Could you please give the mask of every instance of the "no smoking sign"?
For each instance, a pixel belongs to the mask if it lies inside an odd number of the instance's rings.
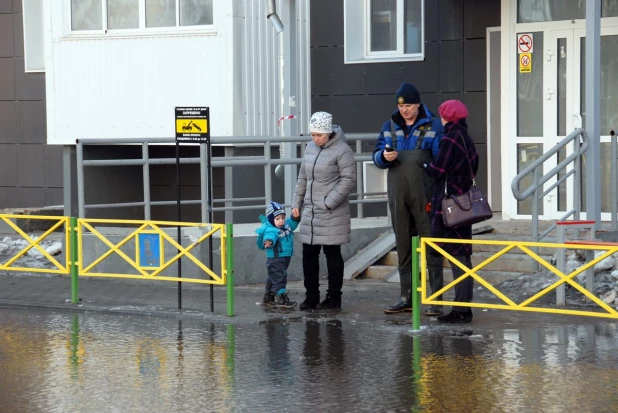
[[[527,53],[533,53],[533,35],[530,33],[526,33],[522,34],[518,34],[517,39],[518,54]]]

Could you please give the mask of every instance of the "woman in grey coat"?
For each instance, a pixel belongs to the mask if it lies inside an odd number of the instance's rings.
[[[344,262],[341,253],[341,245],[351,241],[351,227],[350,210],[348,198],[356,184],[356,167],[353,153],[348,144],[341,128],[332,124],[332,115],[325,112],[316,112],[310,119],[310,130],[313,140],[307,145],[297,181],[292,209],[302,213],[297,237],[303,245],[303,261],[304,283],[306,291],[306,299],[300,306],[301,310],[316,308],[328,309],[341,307],[341,290],[343,282]],[[319,256],[322,248],[326,257],[328,273],[328,288],[325,300],[320,303],[319,278]]]

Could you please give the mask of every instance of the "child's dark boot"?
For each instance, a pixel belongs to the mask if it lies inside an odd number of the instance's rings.
[[[289,300],[287,292],[287,290],[281,288],[275,297],[275,304],[276,308],[285,308],[290,309],[295,307],[297,303]]]

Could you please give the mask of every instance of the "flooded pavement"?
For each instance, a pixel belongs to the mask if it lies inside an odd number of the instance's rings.
[[[476,331],[474,325],[453,329],[430,325],[421,335],[411,335],[408,325],[365,322],[299,313],[291,317],[273,317],[253,323],[218,323],[203,320],[116,314],[80,313],[14,309],[0,309],[0,412],[257,412],[286,411],[389,412],[412,411],[435,412],[615,412],[618,408],[616,378],[618,373],[617,324],[611,322]]]

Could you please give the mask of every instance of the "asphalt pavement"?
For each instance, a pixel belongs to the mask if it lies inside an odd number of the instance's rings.
[[[341,310],[320,310],[302,311],[297,308],[305,297],[302,282],[288,282],[289,298],[299,304],[292,310],[267,309],[259,305],[263,295],[264,284],[234,286],[234,316],[226,315],[227,303],[226,287],[213,286],[213,301],[214,311],[211,311],[210,285],[183,283],[181,287],[181,309],[179,309],[178,282],[85,277],[79,277],[79,304],[71,303],[71,281],[69,276],[29,275],[10,273],[0,275],[0,307],[32,309],[125,314],[140,314],[145,316],[207,319],[222,323],[260,323],[276,318],[286,321],[307,317],[316,318],[349,320],[361,323],[369,323],[381,328],[388,326],[411,330],[411,313],[388,315],[381,311],[383,307],[395,302],[399,294],[399,285],[375,280],[353,280],[344,282]],[[444,330],[468,331],[472,329],[478,332],[512,328],[516,329],[544,327],[569,324],[593,324],[609,320],[594,318],[487,309],[474,309],[474,319],[471,324],[449,325],[440,324],[432,318],[421,316],[422,331],[437,332]],[[321,280],[321,289],[325,295],[326,280]]]

